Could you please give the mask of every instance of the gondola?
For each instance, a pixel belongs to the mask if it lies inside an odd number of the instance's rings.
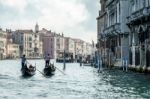
[[[35,75],[36,69],[36,67],[33,67],[31,64],[28,68],[27,66],[27,64],[25,67],[21,69],[22,75],[22,76],[27,77],[29,77]]]
[[[55,69],[54,64],[49,64],[51,65],[45,66],[44,70],[43,68],[44,75],[49,76],[51,76],[55,74],[56,67]]]

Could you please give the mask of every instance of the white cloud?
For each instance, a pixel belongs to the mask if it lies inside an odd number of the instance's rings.
[[[42,2],[42,5],[41,6],[37,6],[40,10],[42,6],[42,10],[41,10],[42,14],[39,18],[38,20],[39,24],[43,25],[44,26],[48,26],[48,28],[50,28],[60,31],[66,30],[64,29],[69,28],[76,26],[81,23],[87,20],[89,15],[89,14],[84,5],[83,4],[79,4],[73,1],[69,0],[51,0],[47,2],[46,1]]]
[[[92,22],[91,19],[92,14],[93,13],[88,11],[86,3],[85,2],[84,4],[85,0],[4,0],[0,0],[0,4],[11,7],[13,9],[19,9],[16,11],[19,11],[18,15],[15,15],[15,20],[8,21],[8,23],[6,19],[6,23],[3,23],[3,27],[4,26],[10,27],[14,29],[26,28],[30,28],[34,29],[34,25],[37,21],[39,23],[40,27],[40,28],[44,28],[51,29],[52,31],[61,32],[65,32],[63,33],[67,36],[71,36],[76,38],[80,38],[82,39],[90,42],[91,40],[96,38],[96,27],[95,30],[89,30],[91,29],[83,24]],[[31,15],[37,11],[38,13],[36,18],[30,17]],[[92,18],[93,22],[97,20]],[[5,19],[0,19],[0,21],[3,20]],[[27,8],[29,8],[28,10],[27,12]],[[93,1],[92,1],[90,2],[95,2]],[[29,7],[30,4],[30,9]],[[83,34],[82,36],[80,35]]]
[[[27,4],[26,0],[0,0],[0,3],[6,6],[15,7],[13,8],[21,9],[25,8]]]

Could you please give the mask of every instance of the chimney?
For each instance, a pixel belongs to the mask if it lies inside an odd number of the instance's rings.
[[[64,37],[64,34],[62,32],[62,37]]]

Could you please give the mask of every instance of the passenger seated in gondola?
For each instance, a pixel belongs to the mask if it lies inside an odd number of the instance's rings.
[[[31,65],[29,65],[29,69],[30,71],[34,71],[34,67]]]
[[[55,69],[54,64],[51,64],[51,68],[54,72]]]
[[[49,66],[50,60],[50,55],[49,54],[45,56],[45,67]]]
[[[23,55],[23,57],[21,59],[22,69],[26,69],[27,67],[26,61],[27,62],[25,55]]]

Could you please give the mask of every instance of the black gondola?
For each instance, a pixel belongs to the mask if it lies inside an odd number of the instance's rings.
[[[35,75],[36,69],[37,68],[30,65],[29,68],[26,66],[25,67],[21,69],[22,75],[23,76],[25,77],[29,77]]]
[[[56,74],[55,73],[56,67],[55,69],[54,64],[50,64],[49,66],[45,66],[44,71],[43,69],[44,75],[49,76]]]

